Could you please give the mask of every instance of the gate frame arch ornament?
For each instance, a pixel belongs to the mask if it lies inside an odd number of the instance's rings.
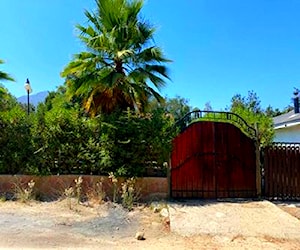
[[[177,198],[252,198],[260,196],[261,192],[261,172],[259,156],[259,146],[257,140],[257,134],[256,130],[247,124],[245,120],[238,115],[230,112],[206,111],[195,110],[187,114],[176,123],[175,127],[178,128],[180,133],[173,139],[173,147],[170,159],[169,188],[170,198]]]

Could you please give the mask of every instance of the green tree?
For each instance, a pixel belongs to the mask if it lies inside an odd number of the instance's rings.
[[[232,111],[240,107],[242,107],[248,110],[253,113],[260,113],[262,112],[261,103],[260,99],[254,91],[248,91],[248,96],[246,97],[244,97],[239,94],[234,95],[231,100],[231,108],[230,106],[231,111]]]
[[[270,117],[275,117],[280,115],[284,113],[278,109],[279,108],[273,109],[273,107],[269,105],[266,109],[265,111],[266,115],[268,115]]]
[[[10,94],[6,88],[0,83],[0,126],[1,130],[0,137],[0,173],[8,174],[24,173],[26,170],[28,161],[26,160],[30,158],[31,148],[32,150],[31,144],[30,131],[29,127],[28,118],[23,110],[21,105],[17,103],[16,98]],[[5,81],[14,81],[14,79],[8,74],[0,70],[0,82]],[[4,64],[4,61],[0,59],[0,64]]]
[[[25,173],[28,168],[30,164],[30,160],[33,154],[33,150],[31,142],[30,125],[29,119],[25,112],[22,109],[20,105],[17,104],[13,106],[4,110],[0,110],[0,126],[1,130],[0,137],[0,174],[18,174]]]
[[[189,104],[188,100],[179,96],[177,96],[173,98],[167,98],[164,107],[165,111],[169,114],[171,114],[175,121],[179,120],[180,119],[186,115],[187,113],[191,111],[191,107]]]
[[[162,174],[166,174],[166,162],[168,162],[172,146],[171,141],[175,134],[175,131],[171,131],[173,124],[173,119],[165,113],[164,108],[158,108],[156,109],[144,114],[138,114],[135,112],[129,110],[125,112],[117,112],[105,117],[105,119],[112,124],[112,127],[108,127],[106,133],[112,146],[110,150],[112,159],[111,171],[115,171],[117,175],[126,176],[143,176],[147,174],[155,174],[155,170]]]
[[[229,110],[234,113],[240,115],[249,125],[254,127],[257,126],[258,132],[257,136],[258,140],[262,146],[269,144],[273,141],[274,136],[273,121],[271,117],[262,109],[260,100],[256,93],[250,90],[247,97],[244,97],[239,94],[235,95],[231,100],[231,105]]]
[[[204,107],[204,111],[213,111],[213,109],[210,102],[206,102]]]
[[[0,111],[2,109],[3,111],[3,106],[7,106],[7,103],[11,102],[13,98],[8,92],[6,88],[1,84],[2,81],[14,81],[14,79],[8,74],[0,70]],[[0,64],[3,64],[4,62],[4,61],[0,59]]]
[[[274,109],[269,105],[266,109],[265,113],[269,116],[271,117],[275,117],[289,112],[290,111],[294,109],[294,107],[290,105],[289,105],[283,109],[282,110],[278,109],[279,108]]]
[[[166,97],[163,102],[159,102],[155,99],[151,98],[147,110],[150,113],[158,109],[163,109],[165,113],[169,115],[175,122],[184,117],[187,113],[191,111],[191,107],[188,100],[184,98],[177,95],[173,98],[170,98]]]
[[[9,92],[4,86],[0,84],[0,111],[10,110],[11,109],[15,106],[17,105],[17,101],[15,97],[9,93]]]
[[[60,75],[66,77],[67,93],[70,98],[75,97],[82,99],[85,109],[93,116],[99,113],[110,113],[117,109],[126,110],[128,107],[136,110],[143,111],[147,104],[150,96],[154,96],[159,102],[163,99],[158,92],[165,84],[165,80],[168,76],[167,68],[162,64],[170,61],[165,58],[161,49],[153,44],[153,36],[156,29],[139,16],[143,5],[143,0],[96,0],[97,8],[95,12],[86,11],[85,14],[89,22],[88,26],[77,25],[77,28],[80,32],[79,39],[87,46],[87,51],[74,55],[74,60],[70,62]]]

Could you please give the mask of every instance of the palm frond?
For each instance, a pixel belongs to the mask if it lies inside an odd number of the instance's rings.
[[[170,60],[165,58],[161,49],[155,46],[153,46],[148,48],[147,48],[143,50],[139,53],[136,55],[137,61],[146,63],[157,62],[173,62]]]
[[[15,79],[8,74],[2,71],[0,71],[0,80],[11,81],[15,81]],[[4,61],[0,59],[0,64],[4,64]]]
[[[14,78],[11,77],[11,76],[4,72],[0,71],[0,80],[11,81],[15,81]]]
[[[80,97],[86,110],[93,116],[100,112],[109,113],[116,109],[125,109],[128,107],[132,109],[141,110],[146,106],[149,99],[152,96],[158,100],[163,99],[154,88],[159,89],[165,85],[165,78],[169,79],[168,70],[163,64],[171,61],[166,59],[161,49],[153,45],[153,36],[155,32],[155,28],[145,20],[141,20],[139,15],[143,6],[143,0],[96,0],[97,8],[94,12],[85,11],[85,15],[88,20],[88,24],[84,26],[78,24],[76,27],[79,32],[78,38],[85,44],[87,51],[74,55],[74,59],[67,65],[61,73],[61,76],[66,78],[67,93],[70,98],[77,96]],[[147,83],[151,84],[151,88]]]
[[[144,68],[147,71],[153,73],[157,73],[163,76],[168,79],[170,79],[169,76],[168,68],[162,65],[150,65],[146,64]]]

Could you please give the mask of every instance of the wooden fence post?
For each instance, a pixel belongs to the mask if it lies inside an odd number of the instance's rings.
[[[169,162],[167,164],[167,176],[168,190],[167,197],[168,199],[172,198],[171,195],[172,197],[172,192],[171,188],[172,188],[171,180],[172,182],[171,177],[171,152],[169,155]]]
[[[257,123],[255,123],[256,137],[255,145],[256,149],[255,148],[256,152],[256,184],[257,196],[260,197],[261,197],[262,193],[262,181],[261,170],[260,153],[260,144],[258,136],[259,132]]]

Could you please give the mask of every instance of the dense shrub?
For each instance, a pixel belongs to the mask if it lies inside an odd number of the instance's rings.
[[[110,140],[114,146],[112,149],[112,168],[118,175],[127,176],[135,175],[136,176],[148,175],[155,172],[155,170],[166,170],[163,166],[168,160],[171,149],[171,140],[173,135],[169,132],[173,123],[165,114],[163,109],[157,109],[152,112],[143,115],[139,115],[133,112],[128,111],[118,115],[106,117],[108,119],[113,117],[114,119],[109,121],[113,124],[114,129],[108,133]]]
[[[25,112],[21,108],[20,106],[16,106],[10,110],[0,112],[0,131],[1,129],[0,138],[0,173],[4,174],[11,174],[26,173],[31,163],[31,158],[33,151],[33,147],[31,142],[30,121]]]
[[[89,118],[84,113],[76,104],[68,103],[63,94],[58,94],[44,104],[40,104],[36,111],[27,116],[26,112],[21,106],[17,105],[12,109],[0,112],[0,122],[1,130],[0,143],[1,147],[0,154],[0,174],[39,174],[43,175],[52,174],[106,174],[113,172],[118,175],[129,176],[142,176],[154,174],[157,170],[162,174],[166,174],[164,162],[168,161],[172,135],[169,131],[173,123],[162,108],[157,108],[145,114],[137,114],[132,111],[118,112],[108,115]]]

